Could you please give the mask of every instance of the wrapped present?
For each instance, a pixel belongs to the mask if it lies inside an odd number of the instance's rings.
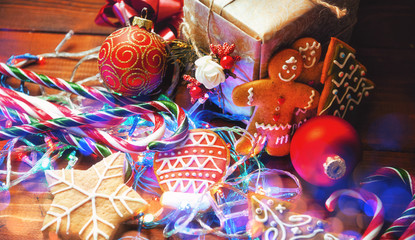
[[[242,56],[242,60],[237,63],[234,70],[236,78],[230,77],[221,85],[220,94],[210,99],[231,114],[241,114],[249,116],[251,112],[250,107],[238,107],[233,104],[230,97],[233,88],[245,82],[263,78],[267,75],[267,64],[271,56],[281,47],[286,47],[299,37],[310,36],[324,44],[329,42],[331,36],[335,36],[346,41],[350,36],[352,28],[356,21],[356,16],[359,0],[331,0],[329,7],[322,5],[326,2],[316,0],[193,0],[185,0],[183,9],[184,15],[184,23],[183,36],[201,48],[208,49],[210,43],[214,44],[227,42],[236,44],[235,54]],[[333,6],[337,6],[339,10],[346,10],[344,17],[337,16],[331,11]]]

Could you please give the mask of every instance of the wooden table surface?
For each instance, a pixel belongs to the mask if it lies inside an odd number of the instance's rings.
[[[376,84],[376,88],[360,110],[361,114],[354,125],[360,135],[363,145],[363,157],[351,177],[352,182],[357,182],[381,166],[402,167],[415,175],[415,30],[412,26],[415,22],[415,5],[412,0],[391,1],[387,0],[362,0],[350,45],[356,48],[359,60],[367,67],[369,78]],[[76,33],[64,46],[63,50],[73,52],[87,50],[100,45],[105,38],[115,28],[98,26],[94,23],[94,19],[100,8],[105,4],[105,0],[74,0],[70,1],[48,0],[0,0],[0,62],[5,62],[10,56],[27,53],[38,54],[52,52],[68,31],[72,30]],[[31,239],[43,239],[44,237],[40,231],[44,215],[48,208],[52,197],[46,189],[37,189],[35,184],[30,185],[36,189],[28,190],[28,184],[14,187],[10,190],[11,200],[8,207],[0,211],[0,239]],[[32,65],[28,69],[51,76],[69,79],[72,70],[76,63],[75,59],[47,59],[45,64]],[[75,80],[97,74],[97,63],[92,61],[82,65],[77,74]],[[274,159],[269,165],[274,167],[287,166],[286,159]],[[151,239],[161,239],[160,229],[150,231]],[[303,183],[310,196],[319,189]],[[31,86],[33,95],[38,93],[36,86]],[[364,226],[354,228],[363,231]],[[389,209],[398,209],[402,210],[402,206]],[[346,226],[359,224],[352,223]]]

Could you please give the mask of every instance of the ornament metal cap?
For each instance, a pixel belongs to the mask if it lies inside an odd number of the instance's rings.
[[[138,27],[146,29],[147,31],[151,31],[151,30],[153,26],[153,22],[150,20],[143,18],[135,16],[132,23],[133,26],[138,26]]]
[[[134,26],[138,26],[138,27],[146,29],[147,31],[151,31],[151,30],[153,27],[153,23],[151,20],[147,19],[147,8],[143,8],[141,13],[141,17],[135,16],[133,19],[132,25]]]
[[[346,165],[344,159],[337,155],[333,156],[331,156],[327,157],[326,161],[323,165],[325,174],[330,178],[335,180],[338,179],[342,178],[345,175],[346,171]]]

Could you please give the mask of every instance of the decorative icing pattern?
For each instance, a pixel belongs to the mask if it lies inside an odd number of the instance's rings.
[[[253,89],[254,91],[253,87],[252,87],[248,89],[248,98],[247,96],[248,100],[247,105],[250,106],[252,105],[253,99]]]
[[[255,122],[255,125],[257,129],[272,131],[273,130],[280,130],[291,129],[292,125],[287,123],[286,124],[274,125],[269,124],[265,125],[266,124],[262,123]]]
[[[73,217],[73,212],[84,205],[91,205],[91,211],[88,219],[84,219],[82,228],[78,231],[80,236],[86,231],[85,239],[97,239],[100,237],[107,239],[111,236],[105,230],[100,228],[101,223],[115,230],[114,221],[110,221],[102,218],[98,213],[98,209],[108,209],[108,206],[112,206],[113,209],[120,218],[126,218],[119,207],[120,203],[128,212],[131,217],[138,208],[132,209],[127,202],[135,202],[141,205],[147,204],[137,193],[123,183],[123,157],[121,161],[115,162],[119,158],[120,152],[102,160],[99,164],[105,164],[105,169],[100,171],[94,164],[89,170],[83,172],[88,176],[92,176],[94,172],[98,178],[94,186],[85,186],[76,179],[74,171],[81,171],[72,169],[68,170],[62,169],[61,174],[58,174],[59,171],[46,171],[47,178],[53,195],[55,195],[55,199],[46,215],[56,217],[52,220],[47,222],[46,219],[44,225],[41,230],[43,231],[55,224],[56,224],[56,234],[60,231],[62,221],[66,220],[66,233],[68,234],[71,227],[71,220]],[[81,193],[85,197],[79,201],[72,202],[70,206],[64,205],[69,201],[64,201],[63,204],[57,204],[56,199],[68,191]],[[108,187],[114,186],[106,184],[115,178],[120,178],[120,184],[114,189],[109,189],[113,192],[108,194]],[[106,204],[97,205],[97,199],[106,199]],[[54,187],[64,185],[66,187],[58,188]]]
[[[307,41],[306,46],[305,48],[301,47],[299,47],[299,51],[300,53],[310,50],[315,49],[319,49],[321,45],[321,44],[316,41],[315,40],[311,46]]]
[[[343,235],[336,236],[331,233],[325,231],[326,224],[320,219],[304,214],[298,214],[290,211],[293,207],[293,203],[255,193],[257,194],[249,194],[250,223],[248,224],[253,227],[248,229],[252,238],[260,237],[264,240],[285,240],[308,239],[343,240],[347,239],[352,240],[353,238]],[[256,231],[257,228],[262,229],[260,236],[256,235],[251,235],[259,232],[251,232],[251,230]]]
[[[229,159],[229,152],[224,141],[215,133],[209,130],[201,129],[191,130],[185,143],[179,147],[169,151],[156,153],[154,160],[154,169],[159,181],[159,183],[163,191],[190,193],[201,193],[220,179],[224,175]]]
[[[290,59],[286,60],[286,63],[289,64],[293,64],[297,63],[297,61],[295,57],[293,55]]]
[[[315,90],[313,90],[312,89],[311,94],[309,97],[310,100],[309,101],[307,104],[308,105],[304,108],[305,110],[310,108],[311,107],[313,102],[314,102],[315,92]]]
[[[307,109],[304,109],[298,108],[296,112],[295,113],[296,117],[297,116],[300,114],[305,114],[307,111]]]
[[[304,61],[304,67],[308,69],[308,68],[312,68],[315,64],[317,60],[316,55],[316,51],[312,49],[319,49],[321,45],[317,41],[313,41],[312,45],[309,44],[309,42],[306,42],[306,47],[299,47],[298,49],[299,51],[302,55],[304,59],[304,60],[308,60],[306,61]],[[310,56],[307,56],[306,52],[307,52],[310,51]],[[311,62],[310,64],[306,64],[306,62]],[[312,58],[314,59],[311,59]]]
[[[374,89],[374,84],[369,80],[365,78],[366,70],[364,66],[357,61],[353,49],[345,44],[338,40],[332,40],[330,47],[334,48],[333,59],[332,61],[324,64],[329,64],[329,69],[327,74],[330,80],[325,87],[328,90],[329,94],[325,102],[319,109],[319,113],[320,115],[326,112],[339,117],[344,118],[349,111],[353,111],[356,106],[360,104],[363,98],[369,95],[370,90]]]
[[[317,226],[310,228],[311,231],[304,232],[299,228],[312,224],[312,217],[308,215],[293,215],[286,217],[284,217],[288,211],[286,207],[283,206],[283,204],[279,203],[275,206],[275,202],[269,202],[265,203],[260,200],[254,195],[250,197],[254,205],[258,204],[260,211],[256,211],[255,218],[254,216],[255,221],[265,224],[266,223],[270,224],[265,231],[263,236],[265,240],[276,239],[305,239],[315,237],[319,233],[324,231],[321,226]],[[271,209],[275,207],[275,211]]]
[[[288,82],[292,80],[296,77],[296,74],[294,74],[290,77],[288,78],[284,78],[281,74],[280,72],[278,75],[278,77],[283,81]]]

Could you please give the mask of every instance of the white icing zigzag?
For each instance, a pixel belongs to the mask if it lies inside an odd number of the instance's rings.
[[[288,124],[288,123],[284,125],[282,124],[278,125],[278,126],[274,124],[274,125],[269,124],[265,125],[264,123],[260,123],[256,122],[255,125],[257,129],[267,130],[270,131],[275,130],[279,130],[291,129],[292,125]]]
[[[343,69],[347,62],[348,62],[349,58],[351,58],[355,59],[355,55],[353,53],[349,53],[347,57],[346,57],[344,62],[341,64],[336,60],[333,61],[333,63],[337,65],[339,68]]]
[[[309,97],[310,100],[309,101],[307,104],[309,104],[303,109],[307,109],[310,108],[313,102],[314,102],[315,92],[314,90],[310,91],[312,92],[310,96]]]
[[[342,86],[344,82],[346,79],[346,78],[350,80],[353,76],[357,70],[361,68],[359,65],[356,65],[353,71],[349,74],[348,72],[344,74],[344,75],[340,82],[338,82],[333,79],[332,82],[337,86],[335,87],[339,87]]]
[[[215,145],[215,143],[217,140],[217,136],[214,134],[206,132],[199,132],[201,133],[197,133],[189,134],[188,139],[189,140],[192,142],[188,143],[187,141],[186,146],[197,146],[202,147],[206,146],[211,147],[216,147],[224,149],[226,147]],[[197,141],[195,137],[201,135],[201,136]]]
[[[306,46],[305,48],[299,47],[299,51],[300,53],[306,51],[316,48],[317,49],[321,48],[320,47],[320,43],[319,43],[315,41],[313,41],[313,45],[312,43],[311,47],[307,41]]]
[[[248,98],[247,106],[248,104],[250,107],[253,101],[253,87],[251,87],[250,89],[249,87],[248,94],[249,94],[247,98]]]
[[[183,178],[179,178],[181,179],[172,179],[164,180],[160,181],[160,184],[167,184],[169,191],[176,192],[176,191],[183,192],[188,192],[190,188],[191,189],[193,190],[189,192],[197,193],[201,193],[216,182],[204,179]],[[180,189],[177,188],[180,187]]]
[[[369,86],[361,88],[360,87],[365,78],[360,78],[359,81],[358,85],[354,88],[350,86],[347,87],[345,92],[340,98],[338,95],[334,95],[334,96],[329,104],[322,112],[326,111],[329,107],[330,108],[335,101],[339,104],[341,104],[345,99],[346,98],[350,97],[343,109],[336,109],[333,114],[334,115],[343,118],[349,109],[350,104],[353,103],[356,105],[359,105],[365,93],[366,92],[374,88],[374,86]],[[356,95],[357,99],[352,98],[352,95]],[[353,93],[355,94],[349,94],[349,91]],[[332,80],[333,84],[336,81]],[[361,91],[360,92],[357,90],[361,89]],[[343,113],[340,112],[343,111]]]
[[[295,111],[295,115],[298,116],[300,113],[305,114],[307,111],[307,109],[304,109],[298,108],[296,112]]]

